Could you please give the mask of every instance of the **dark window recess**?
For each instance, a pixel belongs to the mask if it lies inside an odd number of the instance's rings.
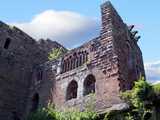
[[[12,113],[13,117],[13,120],[20,120],[19,116],[17,112],[13,111]]]
[[[31,112],[33,112],[37,110],[39,105],[39,94],[37,93],[35,93],[32,99],[32,105]]]
[[[7,38],[5,42],[4,47],[6,49],[8,49],[11,42],[11,39],[9,38]]]
[[[77,92],[78,86],[77,82],[73,80],[68,86],[67,91],[66,100],[70,100],[76,98],[77,98]]]
[[[96,80],[94,76],[92,75],[88,75],[85,80],[84,83],[84,89],[83,94],[84,96],[90,94],[91,93],[95,93],[95,86]]]

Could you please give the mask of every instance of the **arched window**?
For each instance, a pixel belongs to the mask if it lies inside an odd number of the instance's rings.
[[[83,94],[84,96],[90,94],[91,93],[95,93],[95,86],[96,80],[94,76],[92,75],[88,75],[85,80],[84,83],[84,89]]]
[[[76,67],[78,67],[79,61],[78,59],[80,58],[76,57]]]
[[[62,71],[66,72],[67,67],[67,63],[65,59],[64,64],[64,70]]]
[[[83,62],[83,58],[81,57],[83,57],[81,53],[79,59],[79,65],[80,67],[83,63],[81,62]]]
[[[7,38],[5,42],[4,47],[6,49],[8,49],[10,44],[11,40],[10,38]]]
[[[75,67],[76,63],[76,60],[75,55],[72,62],[73,62],[73,69],[75,69],[76,65]]]
[[[77,93],[78,85],[76,81],[74,80],[70,82],[67,89],[66,100],[70,100],[74,98],[77,98]]]
[[[31,111],[36,111],[38,109],[39,103],[39,94],[37,93],[35,93],[32,98],[32,106]]]
[[[69,70],[72,70],[72,57],[70,57],[69,60]]]

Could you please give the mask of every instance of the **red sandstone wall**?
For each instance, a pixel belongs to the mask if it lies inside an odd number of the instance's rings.
[[[132,87],[134,81],[137,80],[137,72],[136,74],[137,68],[134,66],[140,66],[140,70],[144,76],[144,71],[141,52],[135,40],[130,38],[127,33],[128,27],[124,23],[111,4],[107,2],[107,3],[102,5],[102,27],[100,36],[76,49],[73,50],[64,55],[63,60],[68,59],[66,60],[71,61],[73,54],[80,51],[86,50],[88,54],[88,61],[81,66],[74,69],[67,68],[67,71],[63,73],[57,75],[57,77],[55,80],[55,90],[53,93],[53,100],[57,108],[63,108],[67,106],[77,106],[81,109],[83,108],[87,98],[87,96],[83,96],[82,91],[83,93],[83,83],[87,75],[91,74],[95,76],[96,80],[96,88],[95,92],[96,98],[96,106],[97,110],[100,110],[122,102],[119,97],[119,91],[129,89]],[[77,81],[80,88],[78,90],[78,97],[72,100],[66,101],[66,89],[69,84],[73,80]],[[133,67],[130,70],[129,58],[131,54],[131,59],[132,63],[131,63]],[[130,50],[126,49],[128,44],[131,46]],[[70,64],[70,62],[67,63]]]

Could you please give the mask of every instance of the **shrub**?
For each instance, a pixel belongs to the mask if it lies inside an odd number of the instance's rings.
[[[156,95],[160,95],[160,83],[158,84],[153,85],[153,88]]]
[[[38,110],[35,112],[30,114],[28,118],[28,120],[98,120],[99,117],[97,113],[92,111],[87,111],[81,112],[77,110],[67,110],[63,112],[57,111],[51,106],[50,105],[46,108],[43,108]]]
[[[134,120],[148,120],[152,118],[153,116],[153,114],[160,114],[156,111],[158,111],[158,106],[160,103],[157,95],[159,94],[160,89],[160,85],[151,85],[144,80],[145,79],[141,79],[137,81],[136,80],[135,85],[132,90],[128,91],[125,92],[121,94],[123,99],[132,107],[129,108],[131,108],[129,112],[128,113],[129,116],[126,116],[128,117],[130,116]]]
[[[64,52],[63,48],[56,48],[52,49],[52,50],[49,54],[48,58],[50,61],[53,60],[58,59]]]

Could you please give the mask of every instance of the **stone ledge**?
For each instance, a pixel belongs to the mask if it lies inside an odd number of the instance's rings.
[[[104,114],[111,111],[124,111],[129,109],[129,105],[126,103],[118,103],[120,104],[115,104],[108,108],[102,109],[96,112],[99,114]]]

